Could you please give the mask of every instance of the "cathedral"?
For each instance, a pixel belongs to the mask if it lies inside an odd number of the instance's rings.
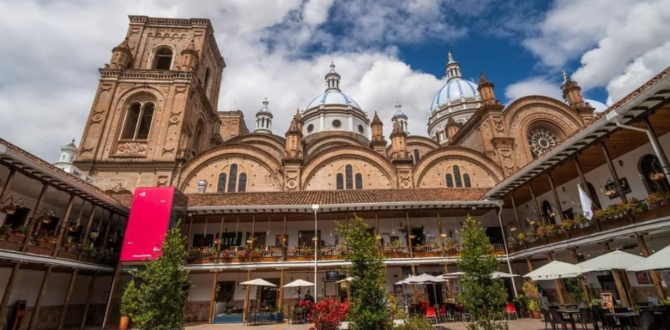
[[[579,85],[565,74],[563,87],[564,101],[538,96],[523,97],[504,107],[496,98],[493,84],[482,73],[478,85],[463,78],[460,64],[449,51],[445,69],[446,83],[429,101],[429,119],[426,134],[410,135],[407,129],[408,118],[398,103],[393,118],[379,118],[373,109],[365,109],[340,88],[341,77],[334,63],[324,70],[325,89],[317,97],[305,96],[306,107],[296,112],[286,132],[274,132],[272,108],[267,98],[255,113],[255,127],[247,129],[243,110],[219,111],[217,105],[225,64],[208,20],[172,20],[165,26],[161,20],[131,16],[131,23],[125,39],[112,52],[110,63],[100,70],[100,81],[74,165],[97,182],[99,187],[112,193],[128,193],[141,186],[175,186],[186,193],[219,193],[373,189],[490,188],[592,121],[595,109],[583,99]],[[384,136],[382,125],[393,125],[391,136]]]

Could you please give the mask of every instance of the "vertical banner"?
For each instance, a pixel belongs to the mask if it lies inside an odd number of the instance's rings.
[[[177,218],[182,219],[185,212],[186,198],[174,187],[160,187],[156,188],[139,188],[135,190],[121,253],[120,261],[134,261],[153,260],[160,257],[162,245],[167,231],[176,224]]]

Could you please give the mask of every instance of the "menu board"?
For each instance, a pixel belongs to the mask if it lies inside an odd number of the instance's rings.
[[[601,298],[600,305],[601,303],[601,308],[606,309],[608,309],[612,314],[614,311],[614,299],[612,293],[607,293],[603,292],[602,294],[601,292]]]

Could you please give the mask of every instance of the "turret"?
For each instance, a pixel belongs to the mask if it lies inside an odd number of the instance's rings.
[[[563,83],[561,87],[562,89],[564,99],[572,109],[578,112],[582,118],[585,124],[588,125],[592,121],[593,117],[594,108],[584,101],[583,96],[581,92],[581,87],[563,70]]]
[[[335,71],[335,67],[334,63],[331,62],[330,68],[330,72],[325,76],[325,78],[327,85],[327,91],[330,90],[335,90],[339,91],[340,89],[339,90],[340,75]]]
[[[487,78],[483,72],[481,72],[480,77],[478,88],[477,88],[479,92],[482,103],[486,105],[495,105],[497,102],[494,91],[494,85]]]
[[[448,140],[451,140],[458,132],[460,127],[458,123],[455,122],[453,118],[449,118],[446,127],[447,134]]]
[[[387,142],[384,137],[383,132],[383,124],[378,116],[376,110],[373,119],[370,126],[371,128],[371,138],[370,147],[380,154],[384,155],[385,153]]]
[[[462,77],[460,64],[456,61],[454,59],[452,54],[450,50],[448,52],[448,61],[445,67],[445,70],[447,78],[447,82],[448,82],[454,79],[460,78]]]
[[[284,160],[301,160],[303,155],[302,154],[302,138],[303,136],[302,131],[299,126],[298,121],[296,117],[294,117],[286,134],[285,155]]]
[[[268,107],[269,103],[266,97],[262,103],[262,107],[256,114],[256,124],[255,133],[264,133],[271,134],[273,116]]]
[[[395,106],[396,110],[393,117],[392,116],[392,121],[394,124],[398,122],[405,133],[409,134],[408,127],[408,118],[406,114],[401,110],[402,106],[400,102],[398,101]]]
[[[407,143],[406,145],[407,136],[399,122],[395,122],[393,130],[390,136],[392,144],[392,152],[391,157],[394,162],[412,162],[407,151]]]
[[[181,60],[180,71],[195,71],[197,68],[199,59],[199,55],[195,47],[194,40],[191,40],[188,47],[181,52]]]
[[[123,70],[127,68],[132,58],[132,54],[128,43],[128,39],[126,37],[119,45],[113,48],[112,53],[113,54],[108,68],[114,69]]]

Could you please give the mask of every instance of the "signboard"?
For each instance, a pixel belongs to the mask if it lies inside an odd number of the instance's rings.
[[[615,182],[610,182],[605,184],[605,190],[608,191],[615,191],[615,193],[607,196],[611,199],[613,199],[620,196],[620,192],[618,190]],[[631,193],[631,189],[626,178],[620,178],[619,182],[621,186],[624,193],[625,194]]]
[[[330,270],[325,272],[325,281],[338,281],[339,279],[339,272],[334,270]]]
[[[174,187],[160,187],[158,188],[137,188],[135,191],[122,247],[120,261],[134,261],[153,260],[161,256],[161,248],[167,231],[174,226],[179,219],[185,219],[187,198]]]
[[[601,298],[600,305],[601,303],[601,308],[610,310],[611,313],[615,312],[614,311],[614,301],[612,293],[607,293],[603,292],[602,294],[601,292]]]

